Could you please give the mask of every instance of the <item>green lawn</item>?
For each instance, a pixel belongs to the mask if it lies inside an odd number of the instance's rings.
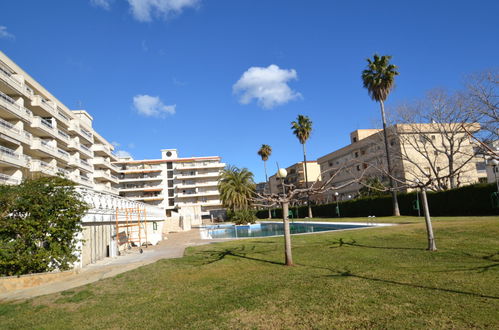
[[[413,218],[402,221],[414,223],[391,227],[297,236],[292,237],[295,267],[283,267],[283,241],[277,238],[242,240],[190,248],[183,259],[165,260],[84,287],[23,302],[0,305],[0,329],[19,328],[159,328],[166,329],[189,328],[261,328],[265,329],[296,328],[499,328],[499,217],[437,219],[434,223],[438,252],[428,252],[423,220]],[[379,222],[393,221],[382,217]]]

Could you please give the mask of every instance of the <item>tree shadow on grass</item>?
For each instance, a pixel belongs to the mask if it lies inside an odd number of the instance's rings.
[[[477,297],[484,298],[495,299],[499,299],[498,296],[487,295],[476,293],[459,290],[450,289],[434,287],[423,285],[408,283],[400,282],[392,280],[383,279],[361,275],[359,274],[355,274],[348,270],[342,271],[329,270],[335,274],[330,275],[326,275],[326,277],[350,277],[362,279],[370,281],[403,286],[423,289],[435,291],[439,291],[443,292],[459,294]]]
[[[421,250],[421,251],[425,250],[424,248],[402,247],[379,246],[366,245],[357,243],[357,241],[353,239],[350,241],[346,241],[342,238],[338,238],[340,239],[331,242],[332,247],[331,245],[329,248],[339,248],[345,246],[359,247],[366,248],[377,249],[398,250]]]
[[[210,259],[202,263],[202,265],[208,265],[220,261],[224,259],[228,256],[240,258],[255,261],[264,263],[268,263],[278,265],[283,265],[284,263],[258,258],[252,257],[247,256],[245,252],[242,252],[246,249],[242,248],[228,248],[220,250],[206,250],[201,252],[202,255],[206,256]],[[252,253],[266,254],[264,252],[272,252],[275,250],[259,251],[255,251],[252,249]]]
[[[488,271],[494,268],[499,267],[499,252],[496,252],[480,257],[481,260],[483,260],[494,263],[482,266],[479,266],[466,268],[446,269],[447,270],[437,271],[438,272],[459,272],[474,271],[478,271],[478,273],[483,273]],[[467,253],[468,256],[473,257],[473,255]]]

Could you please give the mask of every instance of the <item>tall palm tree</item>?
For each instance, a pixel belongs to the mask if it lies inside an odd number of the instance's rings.
[[[395,76],[399,75],[396,65],[390,64],[391,56],[379,56],[378,54],[374,54],[373,59],[367,59],[368,64],[366,69],[362,73],[363,86],[367,89],[370,97],[375,101],[380,103],[383,126],[383,130],[387,162],[390,185],[392,189],[393,215],[398,217],[400,214],[395,184],[393,180],[390,152],[388,144],[386,125],[386,120],[384,107],[384,103],[394,86]]]
[[[302,145],[303,151],[304,164],[305,176],[305,185],[308,190],[308,174],[307,170],[306,149],[306,142],[309,138],[312,131],[312,121],[306,116],[302,115],[298,115],[297,120],[292,122],[291,123],[291,129]],[[311,197],[307,196],[308,214],[311,219],[312,217],[312,209],[310,203],[310,198]]]
[[[269,189],[270,194],[271,193],[270,182],[269,184],[267,173],[266,162],[270,156],[272,152],[272,150],[271,146],[264,144],[262,144],[261,148],[260,148],[257,153],[261,158],[264,163],[264,167],[266,183]],[[271,211],[269,207],[268,212],[268,218],[271,219]]]
[[[251,205],[251,198],[253,197],[255,190],[255,185],[252,172],[245,168],[241,169],[235,166],[228,166],[222,170],[219,180],[218,188],[223,205],[233,211],[248,209]]]

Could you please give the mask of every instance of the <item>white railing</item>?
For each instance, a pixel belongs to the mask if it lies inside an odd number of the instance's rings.
[[[58,153],[64,157],[65,157],[69,158],[70,156],[71,155],[67,152],[61,149],[58,149]]]
[[[84,150],[90,153],[91,153],[91,149],[85,145],[84,144],[80,144],[80,147]]]
[[[92,133],[85,129],[81,127],[80,128],[80,132],[84,134],[86,136],[91,139],[92,137]]]
[[[10,176],[3,174],[0,173],[0,182],[4,183],[5,184],[20,184],[21,180],[13,178],[10,177]]]
[[[45,119],[41,118],[41,124],[42,124],[51,130],[53,130],[54,127],[53,126],[52,122]]]
[[[5,94],[1,92],[0,93],[0,102],[4,102],[9,104],[10,106],[14,108],[16,112],[22,115],[25,115],[31,118],[32,116],[33,118],[33,113],[29,110],[17,104],[12,98]]]
[[[70,139],[70,135],[59,129],[58,130],[58,135],[62,136],[64,139],[68,140]]]
[[[2,146],[0,146],[0,153],[8,156],[14,158],[19,159],[20,157],[20,155],[15,152],[16,151],[9,148]]]
[[[16,133],[20,134],[20,130],[16,128],[15,127],[14,125],[9,122],[6,121],[0,118],[0,126],[4,127],[4,128]]]
[[[58,107],[57,109],[58,111],[58,116],[64,120],[64,121],[69,122],[70,120],[70,118],[65,114],[64,114],[63,110]]]

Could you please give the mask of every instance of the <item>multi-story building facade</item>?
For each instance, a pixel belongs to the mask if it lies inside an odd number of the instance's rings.
[[[115,162],[119,169],[120,176],[120,195],[124,197],[164,208],[167,216],[171,216],[173,212],[178,212],[182,209],[200,207],[201,216],[209,216],[211,211],[218,210],[222,208],[218,190],[218,179],[221,171],[226,165],[220,162],[221,158],[217,156],[211,157],[201,157],[179,158],[176,149],[163,149],[161,159],[143,160],[134,160],[130,158],[122,158]]]
[[[92,117],[84,110],[71,111],[61,102],[0,51],[0,183],[17,184],[28,177],[62,175],[83,186],[109,193],[118,194],[116,187],[118,183],[117,168],[110,164],[117,158],[112,154],[113,146],[92,129]]]
[[[478,158],[474,157],[473,145],[464,130],[456,129],[460,124],[433,124],[398,124],[388,128],[388,136],[393,172],[393,176],[400,182],[413,182],[417,179],[425,182],[430,178],[436,179],[434,184],[449,185],[449,173],[459,170],[455,177],[455,185],[464,185],[478,182],[483,174],[481,170],[481,164],[477,163]],[[335,191],[329,191],[322,196],[324,202],[334,200],[333,193],[338,192],[340,196],[355,196],[363,186],[359,183],[353,181],[361,178],[378,177],[385,183],[388,179],[384,141],[382,130],[376,129],[363,129],[354,131],[350,135],[351,144],[317,159],[323,176],[323,182],[330,180],[330,184],[337,187],[354,182]],[[454,170],[451,170],[445,152],[450,153],[449,141],[454,141],[455,146],[452,154]],[[469,124],[468,130],[475,132],[480,128],[478,124]],[[445,134],[445,125],[456,130],[451,133]],[[436,180],[437,176],[443,178],[440,183]]]
[[[305,188],[308,183],[308,188],[318,181],[321,181],[321,175],[320,168],[319,164],[315,161],[307,161],[307,179],[305,179],[305,169],[304,162],[296,163],[286,168],[287,176],[284,180],[284,184],[291,184],[295,186],[295,188],[301,189]],[[272,193],[281,193],[283,190],[282,180],[275,174],[269,178],[270,186]]]

